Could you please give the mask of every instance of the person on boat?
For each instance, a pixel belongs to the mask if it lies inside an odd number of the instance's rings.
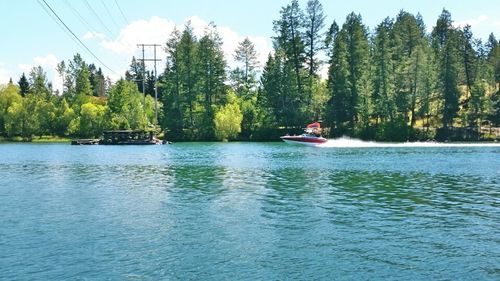
[[[312,134],[317,137],[321,137],[321,127],[319,122],[313,122],[315,123],[308,124],[306,128],[306,132],[310,132]]]

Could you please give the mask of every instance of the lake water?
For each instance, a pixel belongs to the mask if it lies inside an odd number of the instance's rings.
[[[293,146],[283,143],[180,143],[162,146],[71,146],[67,144],[0,144],[0,280],[500,280],[500,147],[496,145],[485,146],[428,144],[392,145],[343,140],[344,144],[335,141],[321,148]]]

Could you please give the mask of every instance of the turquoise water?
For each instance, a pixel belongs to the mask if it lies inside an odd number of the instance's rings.
[[[279,143],[181,143],[163,146],[71,146],[67,144],[0,144],[0,280],[500,280],[500,147],[421,145],[385,145],[381,147],[372,144],[351,142],[351,147],[300,147]]]

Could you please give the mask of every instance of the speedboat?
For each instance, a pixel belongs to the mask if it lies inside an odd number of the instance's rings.
[[[293,144],[297,144],[314,146],[322,144],[327,142],[328,140],[320,136],[321,130],[319,121],[314,123],[308,124],[306,128],[304,129],[304,133],[300,135],[295,135],[291,136],[289,135],[279,137],[287,143]]]
[[[290,136],[281,136],[280,138],[287,143],[292,144],[308,145],[313,146],[319,145],[327,142],[327,139],[323,138],[323,137],[310,134],[306,133],[303,133],[305,134]]]

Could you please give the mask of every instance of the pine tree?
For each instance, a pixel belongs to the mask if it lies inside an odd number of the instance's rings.
[[[441,93],[443,101],[442,112],[442,123],[445,130],[453,127],[453,120],[457,115],[459,102],[459,97],[460,93],[457,85],[459,81],[458,54],[458,33],[453,27],[450,13],[446,10],[443,10],[432,32],[433,44],[434,51],[437,58],[438,64],[439,81]],[[447,137],[447,131],[443,137]]]
[[[214,112],[214,106],[226,103],[226,89],[224,83],[226,79],[224,53],[222,49],[222,40],[217,31],[215,24],[212,23],[206,28],[204,36],[199,41],[196,56],[197,67],[199,70],[199,80],[198,82],[199,90],[202,95],[199,100],[203,100],[203,115],[200,123],[201,139],[214,139],[215,135]]]
[[[493,69],[495,79],[495,83],[497,87],[499,94],[500,92],[500,41],[497,41],[494,35],[492,34],[491,34],[488,41],[489,51],[488,56],[488,60]]]
[[[22,97],[24,97],[28,94],[30,90],[30,86],[28,80],[23,72],[18,82],[19,87],[20,89],[20,93]]]
[[[196,49],[198,42],[195,36],[190,21],[185,26],[185,27],[178,45],[179,55],[178,71],[179,71],[180,82],[179,93],[181,101],[182,110],[187,112],[185,120],[183,121],[184,127],[188,130],[189,134],[188,138],[194,139],[196,131],[195,115],[197,104],[196,88],[198,81],[198,72],[196,64]]]
[[[351,121],[350,111],[350,83],[349,79],[351,74],[349,64],[347,37],[347,33],[345,29],[341,29],[338,33],[333,43],[332,57],[330,59],[330,63],[328,79],[328,88],[331,95],[326,112],[327,113],[326,120],[334,136],[339,136],[345,133],[347,128],[347,122]]]
[[[235,51],[234,58],[236,62],[242,65],[233,70],[231,77],[236,93],[240,96],[247,96],[251,91],[255,91],[256,87],[256,70],[258,63],[257,57],[257,53],[255,49],[255,45],[250,40],[247,36],[243,41],[239,43],[237,48]]]
[[[418,67],[422,58],[422,54],[416,50],[422,50],[422,45],[426,44],[424,37],[423,29],[422,25],[416,17],[406,11],[401,11],[398,15],[394,24],[393,30],[394,50],[394,57],[396,97],[396,105],[398,113],[404,118],[405,122],[409,121],[412,129],[416,121],[416,105],[418,88],[419,84],[418,81],[420,68]]]
[[[33,67],[30,73],[29,84],[30,93],[32,93],[45,99],[50,99],[52,95],[52,91],[51,86],[47,79],[46,73],[41,66],[37,66],[39,67]]]
[[[346,30],[348,52],[349,74],[349,90],[348,117],[349,115],[351,128],[352,130],[359,119],[357,115],[361,112],[366,113],[370,110],[365,102],[361,108],[358,103],[361,100],[368,100],[370,93],[367,89],[367,80],[369,73],[369,46],[366,27],[362,23],[362,17],[351,12],[342,28]]]
[[[290,101],[293,106],[290,110],[300,110],[300,105],[305,104],[307,98],[303,88],[303,74],[305,58],[306,58],[303,36],[304,14],[300,8],[297,0],[292,0],[292,3],[282,8],[280,12],[280,19],[273,22],[273,28],[277,35],[273,40],[274,47],[275,51],[283,53],[284,64],[283,69],[285,75],[282,77],[290,81],[284,81],[283,86],[288,87]],[[304,122],[297,116],[288,116],[287,123],[293,126],[300,126]],[[293,71],[293,75],[289,75],[289,70]],[[298,111],[296,114],[301,114]]]
[[[394,54],[393,44],[391,40],[391,36],[393,23],[390,18],[386,18],[383,22],[378,25],[375,31],[375,36],[373,42],[373,49],[374,73],[373,78],[374,90],[372,98],[374,107],[374,114],[377,120],[392,122],[395,116],[395,90],[394,73],[393,58]]]
[[[309,77],[312,78],[313,75],[316,75],[321,63],[317,57],[319,52],[324,48],[323,45],[324,41],[320,39],[322,35],[321,32],[324,26],[325,16],[323,12],[323,8],[321,4],[318,0],[309,0],[307,4],[305,20],[305,30],[304,37],[305,51],[307,55],[306,61],[308,66]],[[312,81],[310,78],[310,83]]]
[[[339,31],[339,27],[335,20],[329,28],[325,35],[324,44],[324,49],[325,47],[327,57],[330,58],[332,57],[332,52],[333,44]]]
[[[168,137],[171,139],[182,139],[183,137],[183,106],[181,99],[181,94],[180,51],[178,47],[181,39],[181,34],[179,30],[175,28],[172,32],[168,41],[165,49],[167,53],[167,65],[162,79],[161,79],[164,89],[163,101],[164,105],[164,111],[163,130],[169,134]]]
[[[269,54],[268,59],[264,67],[261,79],[262,88],[259,97],[259,103],[264,112],[268,112],[268,114],[263,127],[274,127],[280,124],[288,124],[289,121],[285,120],[285,112],[288,105],[287,94],[284,90],[282,83],[284,79],[283,74],[283,61],[279,52],[274,55]],[[273,123],[278,121],[278,124]]]
[[[143,84],[144,86],[146,82],[145,79],[145,73],[146,71],[144,62],[140,61],[138,62],[135,57],[134,55],[131,62],[130,67],[130,68],[125,74],[125,76],[126,80],[135,82],[136,83],[140,93],[145,92],[145,87],[143,90]]]

